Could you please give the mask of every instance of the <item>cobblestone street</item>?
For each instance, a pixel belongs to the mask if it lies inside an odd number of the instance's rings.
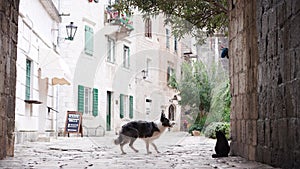
[[[184,169],[221,168],[247,168],[268,169],[273,167],[264,164],[248,161],[240,157],[232,157],[215,159],[211,158],[216,140],[206,138],[202,136],[194,137],[182,132],[166,132],[155,142],[160,152],[159,154],[153,151],[151,155],[146,155],[145,143],[141,140],[137,140],[134,145],[139,151],[138,153],[133,152],[127,144],[124,148],[126,155],[121,155],[120,147],[113,144],[113,140],[117,136],[109,133],[104,137],[83,137],[83,138],[71,136],[72,137],[59,137],[48,142],[31,142],[20,144],[16,144],[15,149],[15,157],[10,157],[0,161],[0,168],[10,168],[14,169],[33,168],[40,169],[63,168],[81,169],[86,168],[94,168],[98,169],[103,168],[115,169],[140,168],[149,168],[166,169],[173,168]],[[153,150],[151,146],[149,150]]]

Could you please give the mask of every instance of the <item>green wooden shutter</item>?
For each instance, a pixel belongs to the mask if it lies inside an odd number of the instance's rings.
[[[30,98],[30,94],[31,88],[30,90],[31,82],[31,61],[27,59],[26,60],[26,82],[25,89],[26,87],[25,92],[25,100],[29,100]]]
[[[84,112],[84,86],[78,85],[78,111],[82,113]]]
[[[98,116],[98,89],[94,88],[93,91],[93,115],[94,117]]]
[[[129,99],[129,116],[131,120],[133,117],[133,96],[130,96]]]
[[[111,92],[107,92],[107,98],[108,106],[107,104],[108,108],[107,106],[108,109],[106,117],[107,129],[107,131],[110,131],[111,129]]]
[[[124,102],[123,98],[124,98],[122,93],[121,95],[120,93],[120,118],[124,118]]]
[[[85,53],[92,56],[93,54],[94,43],[93,34],[93,29],[90,27],[86,25],[85,28]]]

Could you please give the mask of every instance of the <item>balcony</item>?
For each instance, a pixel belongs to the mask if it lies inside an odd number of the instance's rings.
[[[109,35],[111,36],[115,36],[118,39],[122,39],[128,36],[129,36],[130,32],[134,30],[133,26],[133,22],[129,16],[125,14],[121,13],[110,6],[107,6],[105,10],[105,24],[109,26],[118,26],[118,29]]]

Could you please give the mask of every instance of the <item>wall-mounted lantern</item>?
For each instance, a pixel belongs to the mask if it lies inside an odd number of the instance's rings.
[[[72,41],[74,38],[77,30],[77,26],[75,26],[73,22],[70,22],[70,25],[67,25],[66,28],[67,34],[67,38],[64,39],[68,40]]]
[[[142,70],[141,73],[142,71],[143,79],[146,79],[148,75],[148,71],[146,70]]]
[[[173,98],[172,98],[168,101],[171,103],[173,103],[173,101],[178,101],[177,95],[174,95]]]

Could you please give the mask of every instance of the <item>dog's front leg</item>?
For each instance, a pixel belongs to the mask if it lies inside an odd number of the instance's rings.
[[[124,144],[122,145],[121,143],[120,147],[122,154],[122,155],[126,154],[123,149]]]
[[[136,152],[138,152],[138,150],[133,147],[133,144],[136,139],[137,138],[131,138],[131,140],[129,146]]]
[[[158,150],[156,145],[152,142],[151,145],[153,146],[157,153],[160,153]]]
[[[144,141],[146,142],[146,146],[147,154],[151,154],[151,152],[149,150],[149,141],[147,140],[148,141]]]

